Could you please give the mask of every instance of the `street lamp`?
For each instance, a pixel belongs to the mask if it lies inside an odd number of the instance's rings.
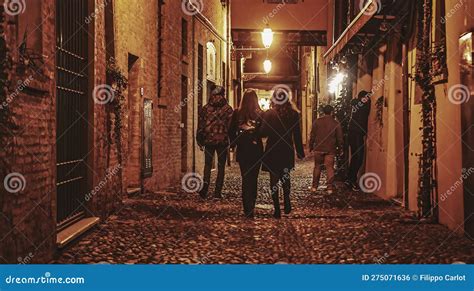
[[[268,73],[266,74],[270,73],[270,72],[272,68],[272,62],[270,60],[266,59],[263,64],[264,69],[265,73]]]
[[[267,27],[266,27],[261,34],[262,34],[262,41],[265,48],[270,48],[273,42],[273,38],[274,34],[271,28]]]
[[[339,87],[343,82],[346,77],[346,76],[344,73],[338,72],[329,83],[328,85],[329,89],[329,93],[333,94],[336,93],[339,88]]]

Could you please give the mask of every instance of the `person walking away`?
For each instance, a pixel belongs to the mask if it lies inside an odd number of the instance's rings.
[[[290,172],[295,168],[295,148],[298,159],[304,159],[305,155],[303,146],[300,122],[301,122],[301,117],[296,107],[291,101],[291,93],[279,88],[273,93],[271,109],[264,114],[261,130],[262,135],[268,137],[262,162],[262,170],[266,171],[270,173],[270,182],[272,199],[274,204],[274,217],[278,219],[281,218],[281,213],[279,197],[279,189],[281,185],[284,193],[284,205],[285,214],[290,214],[292,209],[290,200],[291,184],[291,179]]]
[[[257,195],[258,177],[261,168],[263,151],[263,145],[261,136],[259,134],[259,130],[262,123],[262,111],[259,105],[257,93],[253,90],[249,90],[244,93],[239,109],[234,112],[230,128],[230,134],[232,142],[230,147],[236,147],[236,159],[239,164],[242,178],[242,197],[244,213],[245,217],[249,218],[253,218]]]
[[[214,198],[222,198],[222,191],[225,175],[225,169],[229,145],[229,128],[233,110],[226,100],[224,87],[219,86],[215,86],[212,91],[208,104],[203,107],[199,113],[197,139],[197,143],[205,151],[205,160],[203,186],[199,193],[202,198],[206,198],[208,194],[213,158],[217,153],[218,167]]]
[[[371,93],[366,91],[361,91],[356,98],[351,101],[352,111],[351,119],[350,119],[348,131],[348,139],[351,155],[350,163],[346,182],[345,183],[349,188],[350,186],[354,192],[359,192],[360,188],[357,182],[359,171],[364,162],[365,154],[365,146],[368,124],[368,119],[371,108]]]
[[[311,152],[314,152],[314,157],[315,163],[313,175],[313,181],[311,191],[316,192],[319,185],[321,173],[321,167],[324,163],[327,173],[327,190],[328,194],[332,194],[334,190],[334,180],[335,174],[334,163],[338,148],[341,151],[343,144],[343,135],[340,123],[333,117],[334,107],[328,105],[323,108],[324,116],[316,120],[313,124],[310,136],[309,147]]]

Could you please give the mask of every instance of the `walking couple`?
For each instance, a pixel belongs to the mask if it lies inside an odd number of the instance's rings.
[[[259,105],[257,93],[252,90],[247,90],[243,97],[239,108],[233,112],[227,102],[215,102],[219,100],[225,100],[224,90],[219,87],[213,91],[211,99],[201,112],[198,133],[198,143],[204,147],[206,155],[204,174],[204,186],[200,194],[205,199],[209,188],[211,165],[214,152],[218,153],[218,171],[216,185],[216,196],[220,197],[224,179],[224,174],[228,148],[236,148],[236,157],[239,164],[242,178],[242,192],[244,215],[248,218],[253,218],[257,198],[258,178],[261,169],[270,173],[270,185],[272,198],[274,205],[274,218],[281,218],[281,211],[279,195],[280,187],[283,188],[284,200],[284,213],[289,214],[292,210],[290,198],[291,186],[290,172],[295,168],[295,148],[298,158],[303,159],[305,155],[302,140],[300,122],[301,118],[299,113],[291,101],[290,92],[281,89],[274,92],[271,109],[266,112],[262,111]],[[268,138],[264,148],[263,138]],[[218,127],[215,123],[222,124]]]

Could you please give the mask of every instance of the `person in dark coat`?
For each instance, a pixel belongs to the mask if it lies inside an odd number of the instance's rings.
[[[232,141],[231,147],[236,147],[236,159],[239,164],[242,178],[242,195],[244,214],[246,218],[253,218],[257,195],[258,177],[262,164],[261,160],[263,153],[263,145],[261,136],[259,134],[259,130],[262,122],[261,118],[263,113],[259,105],[257,93],[252,90],[247,90],[243,97],[239,109],[234,112],[230,128],[230,134]]]
[[[271,192],[275,210],[274,215],[275,218],[281,218],[281,214],[279,196],[279,186],[282,186],[284,194],[285,213],[288,214],[292,211],[290,199],[291,185],[290,172],[295,168],[295,147],[298,159],[303,159],[305,155],[303,146],[300,122],[301,122],[301,117],[298,111],[291,101],[291,93],[281,89],[274,91],[272,99],[272,108],[264,114],[261,130],[262,135],[268,137],[262,162],[263,162],[262,170],[269,172],[270,176]]]
[[[343,145],[343,133],[340,124],[333,116],[334,108],[330,105],[326,105],[323,109],[324,116],[316,120],[313,124],[310,136],[309,147],[311,152],[314,152],[315,165],[313,175],[313,182],[311,190],[313,193],[316,192],[320,181],[321,167],[324,163],[327,173],[327,190],[328,194],[332,194],[334,189],[334,179],[335,175],[334,164],[338,148],[341,150]]]
[[[222,86],[217,86],[212,90],[210,99],[207,105],[203,107],[199,113],[198,128],[196,137],[198,145],[205,150],[205,162],[203,183],[203,187],[199,193],[202,198],[206,198],[208,193],[212,166],[213,157],[217,152],[218,162],[218,170],[214,198],[221,198],[225,175],[225,169],[230,141],[229,136],[229,128],[231,120],[233,114],[233,110],[229,104],[225,96],[225,90]]]
[[[348,131],[348,140],[351,153],[351,157],[346,183],[347,186],[351,187],[353,191],[360,192],[360,188],[357,182],[359,171],[364,162],[365,154],[365,142],[368,126],[368,120],[371,108],[371,92],[361,91],[356,98],[351,101],[352,111],[351,119],[350,119]]]

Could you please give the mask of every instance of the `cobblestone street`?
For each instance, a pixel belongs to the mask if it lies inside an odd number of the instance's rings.
[[[292,214],[279,221],[272,218],[271,198],[262,193],[268,193],[268,173],[263,173],[259,182],[260,193],[256,218],[252,220],[244,219],[241,212],[241,199],[239,195],[240,178],[236,165],[227,171],[225,194],[225,199],[201,201],[197,195],[168,193],[150,194],[125,200],[122,208],[78,243],[65,250],[56,263],[182,263],[186,264],[245,263],[342,263],[452,263],[459,262],[474,263],[473,242],[453,233],[443,226],[435,224],[418,223],[405,211],[390,203],[370,195],[339,190],[336,194],[327,195],[322,192],[314,196],[306,190],[310,184],[311,161],[300,162],[292,178],[294,210]]]

